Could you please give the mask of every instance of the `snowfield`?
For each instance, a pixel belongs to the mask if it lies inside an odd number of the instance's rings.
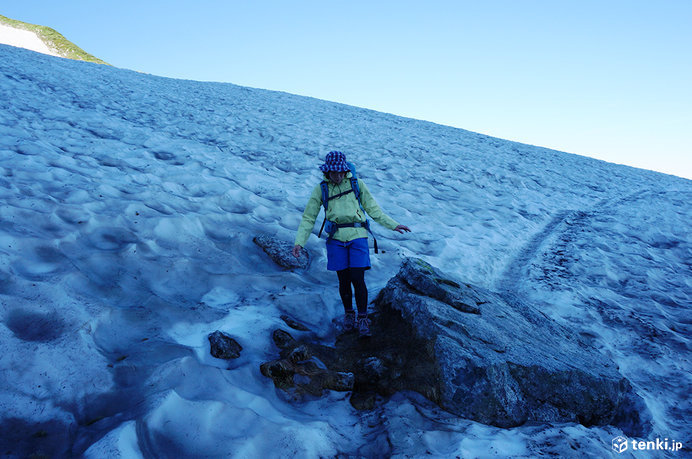
[[[258,371],[260,364],[278,355],[270,333],[286,326],[279,316],[287,315],[309,326],[321,342],[332,343],[341,308],[335,274],[326,271],[325,243],[312,236],[306,246],[312,257],[308,270],[285,271],[273,263],[251,239],[264,232],[292,242],[310,191],[321,178],[318,168],[328,150],[343,150],[386,213],[414,231],[403,235],[373,225],[380,249],[367,276],[371,300],[397,271],[403,256],[417,256],[469,283],[518,294],[613,359],[647,404],[655,422],[650,440],[667,438],[692,447],[690,423],[692,291],[692,181],[495,138],[453,128],[305,97],[226,84],[176,80],[58,58],[0,44],[0,344],[0,449],[11,458],[41,453],[53,456],[120,457],[324,457],[342,455],[417,457],[533,457],[546,454],[564,457],[678,457],[682,452],[612,450],[610,441],[623,433],[612,427],[588,428],[578,424],[534,424],[506,430],[455,417],[414,393],[399,393],[370,411],[355,411],[345,393],[333,392],[322,398],[295,404]],[[210,356],[207,335],[218,329],[230,334],[244,347],[240,358],[229,363]]]

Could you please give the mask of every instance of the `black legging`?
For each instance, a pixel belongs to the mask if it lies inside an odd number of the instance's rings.
[[[364,278],[364,273],[367,268],[347,268],[337,272],[339,283],[339,291],[346,313],[353,310],[352,300],[353,292],[352,294],[351,283],[355,291],[355,296],[357,308],[359,315],[363,315],[367,314],[368,293]]]

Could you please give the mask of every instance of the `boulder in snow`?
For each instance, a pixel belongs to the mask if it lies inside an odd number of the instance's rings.
[[[631,385],[618,371],[614,363],[578,339],[574,334],[539,311],[515,298],[506,297],[462,282],[456,282],[422,260],[409,258],[404,261],[398,274],[388,282],[375,301],[380,317],[400,315],[417,340],[422,340],[429,359],[435,362],[436,382],[435,393],[439,393],[441,406],[451,412],[483,423],[503,427],[518,426],[528,421],[563,422],[577,422],[586,425],[615,425],[631,436],[648,431],[648,414],[642,399],[635,393]]]
[[[239,358],[242,347],[237,341],[228,335],[218,330],[208,336],[210,344],[210,351],[212,356],[220,359],[229,360]]]
[[[275,263],[284,268],[289,269],[307,269],[309,262],[309,253],[303,248],[301,258],[296,259],[292,254],[293,245],[286,241],[266,234],[262,234],[255,237],[253,241],[264,250],[264,251]]]

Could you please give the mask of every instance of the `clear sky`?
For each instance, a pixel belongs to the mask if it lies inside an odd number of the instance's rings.
[[[514,0],[342,1],[120,0],[111,3],[88,0],[0,0],[0,14],[30,23],[51,26],[86,51],[118,67],[177,78],[225,82],[310,96],[453,126],[508,139],[692,178],[692,0]]]

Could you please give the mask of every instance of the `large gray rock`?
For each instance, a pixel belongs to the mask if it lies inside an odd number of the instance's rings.
[[[435,368],[434,386],[426,391],[439,396],[438,403],[450,412],[487,424],[503,427],[517,426],[529,421],[562,422],[577,422],[586,425],[616,425],[629,435],[641,435],[649,430],[649,415],[641,399],[611,361],[541,312],[515,298],[506,298],[487,290],[454,280],[420,259],[405,259],[399,272],[380,293],[375,302],[379,318],[399,314],[417,342],[421,342]],[[419,362],[407,362],[409,368]]]

